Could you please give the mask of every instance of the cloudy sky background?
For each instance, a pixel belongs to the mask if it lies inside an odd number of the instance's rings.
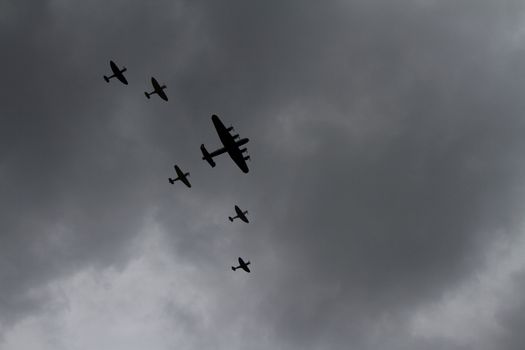
[[[519,350],[525,345],[525,115],[525,4],[521,1],[376,0],[372,1],[132,1],[1,1],[0,6],[2,87],[0,93],[0,350],[278,349],[433,350]],[[249,137],[250,174],[242,174],[226,156],[221,156],[212,170],[201,158],[200,143],[211,149],[220,144],[209,118],[216,113],[244,137]],[[128,86],[103,80],[110,58],[127,67]],[[143,97],[152,75],[167,85],[168,102]],[[191,173],[192,189],[168,184],[175,163]],[[249,211],[250,225],[227,221],[235,203]],[[229,270],[239,255],[252,261],[252,274]]]

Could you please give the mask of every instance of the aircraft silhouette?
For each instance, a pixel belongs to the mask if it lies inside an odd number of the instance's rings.
[[[239,136],[238,134],[232,135],[230,133],[233,129],[233,127],[226,128],[217,115],[212,115],[211,119],[215,127],[223,147],[209,153],[206,149],[203,143],[201,146],[201,151],[203,155],[202,159],[207,161],[211,167],[215,167],[214,157],[227,152],[240,169],[247,174],[249,170],[245,160],[250,160],[250,156],[245,156],[242,154],[248,150],[245,148],[240,149],[239,147],[249,142],[249,138],[245,138],[238,140]]]
[[[121,69],[119,69],[117,65],[111,60],[110,61],[110,66],[112,70],[113,74],[109,76],[104,75],[104,80],[108,83],[111,78],[116,78],[123,83],[123,84],[128,85],[128,80],[124,77],[123,73],[127,70],[125,66]]]
[[[236,204],[235,206],[235,210],[237,215],[233,217],[228,217],[231,222],[235,221],[233,220],[237,218],[238,218],[246,223],[250,223],[249,222],[246,216],[246,215],[248,212],[249,211],[245,211],[243,212]]]
[[[188,179],[186,178],[188,177],[190,173],[183,173],[183,171],[176,165],[174,165],[175,170],[177,174],[177,178],[169,178],[169,182],[173,185],[175,182],[175,181],[179,180],[183,183],[188,187],[191,188],[191,185]]]
[[[166,85],[162,85],[162,87],[154,77],[152,77],[151,80],[152,85],[154,89],[151,93],[145,92],[144,93],[148,99],[150,99],[150,95],[155,94],[156,94],[161,98],[166,101],[168,101],[168,98],[164,91],[163,91],[166,87]]]
[[[242,258],[240,257],[238,258],[239,266],[235,267],[233,266],[231,267],[233,271],[237,270],[237,269],[241,268],[245,271],[249,273],[251,272],[249,268],[248,269],[248,265],[250,265],[250,262],[244,262]]]

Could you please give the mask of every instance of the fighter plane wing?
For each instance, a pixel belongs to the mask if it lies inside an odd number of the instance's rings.
[[[116,63],[111,60],[110,61],[110,66],[115,77],[124,84],[128,86],[128,82],[123,73],[127,69],[124,67],[121,71],[120,69],[116,64]]]
[[[121,73],[117,74],[116,75],[117,79],[123,83],[123,84],[128,85],[128,82],[124,75]]]
[[[248,266],[250,264],[249,260],[248,262],[244,262],[242,258],[239,257],[238,260],[240,267],[245,271],[249,273],[250,272],[251,272]]]
[[[190,183],[186,177],[183,177],[179,179],[189,188],[191,188],[191,184]]]
[[[151,80],[152,85],[154,89],[155,93],[157,93],[160,98],[166,101],[168,101],[168,98],[166,94],[163,90],[163,89],[167,87],[164,84],[162,87],[154,77],[152,77]]]
[[[188,187],[191,188],[191,185],[188,179],[187,180],[187,176],[189,173],[186,175],[177,165],[174,165],[175,170],[179,179]]]
[[[236,205],[235,206],[235,210],[238,218],[242,220],[243,222],[248,223],[250,223],[249,222],[244,212]]]
[[[166,101],[168,101],[168,98],[165,92],[161,89],[160,90],[156,90],[156,91],[160,98]]]

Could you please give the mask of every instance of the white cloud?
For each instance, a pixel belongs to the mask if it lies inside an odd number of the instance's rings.
[[[446,293],[440,301],[427,305],[418,311],[413,318],[411,324],[412,334],[416,337],[431,339],[436,338],[442,338],[452,341],[458,345],[482,348],[499,335],[501,335],[502,329],[497,316],[507,300],[512,297],[512,287],[514,274],[525,269],[525,234],[514,240],[507,239],[498,241],[487,255],[487,264],[485,268],[463,283],[456,289]]]
[[[207,323],[206,310],[210,301],[202,290],[193,268],[175,261],[163,245],[163,234],[153,227],[136,243],[137,257],[121,270],[112,267],[101,270],[91,268],[85,269],[65,279],[53,282],[35,293],[50,293],[52,297],[51,302],[47,303],[44,311],[22,321],[15,325],[5,334],[2,350],[29,350],[66,349],[70,350],[99,349],[127,350],[142,349],[185,349],[187,344],[186,333],[188,324]],[[170,314],[167,310],[176,310],[175,314]]]

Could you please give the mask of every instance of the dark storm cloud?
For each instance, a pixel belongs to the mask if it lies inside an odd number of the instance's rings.
[[[220,52],[207,55],[219,59],[221,72],[228,75],[218,93],[221,98],[245,80],[267,90],[236,92],[234,115],[257,116],[256,124],[274,124],[278,136],[280,124],[271,115],[301,113],[292,124],[292,135],[301,140],[311,140],[316,150],[298,159],[286,158],[288,150],[273,151],[272,145],[255,144],[252,148],[265,161],[253,176],[259,188],[266,188],[268,209],[258,206],[258,220],[274,222],[260,232],[270,236],[270,248],[279,252],[280,290],[267,293],[261,318],[282,338],[314,349],[311,338],[345,339],[349,328],[363,332],[384,315],[397,314],[438,296],[483,265],[482,255],[501,229],[512,236],[519,233],[522,192],[522,102],[517,87],[525,82],[514,73],[524,67],[516,58],[524,55],[513,47],[509,34],[518,29],[522,11],[518,3],[507,3],[506,11],[494,12],[496,5],[479,3],[459,8],[452,4],[411,6],[395,4],[348,6],[347,12],[335,7],[272,6],[267,3],[241,13],[213,8],[210,30]],[[280,216],[270,209],[278,201],[284,201]],[[368,134],[356,141],[349,138],[361,129]],[[254,64],[251,70],[242,71],[247,62]],[[301,107],[287,110],[291,101]],[[333,347],[344,346],[335,339]],[[335,116],[322,113],[335,110]]]
[[[96,2],[73,4],[57,1],[36,7],[18,3],[1,37],[10,49],[2,59],[2,67],[8,67],[1,95],[2,140],[0,174],[3,182],[2,197],[0,317],[5,323],[45,302],[22,297],[29,289],[87,264],[126,263],[126,243],[141,230],[150,213],[172,234],[175,253],[212,275],[243,251],[253,259],[258,278],[252,278],[241,306],[253,302],[252,326],[243,337],[254,340],[267,333],[274,335],[273,345],[284,348],[373,349],[400,348],[461,349],[447,340],[413,341],[404,324],[417,307],[436,298],[481,268],[485,251],[500,233],[519,235],[523,205],[523,98],[523,51],[516,37],[525,8],[520,2],[395,2],[250,2],[242,1],[212,2]],[[252,158],[250,175],[240,174],[223,155],[213,171],[200,160],[198,144],[219,145],[208,117],[215,112],[252,141],[247,145]],[[192,173],[192,191],[176,197],[166,183],[175,161]],[[102,82],[109,58],[128,68],[129,88]],[[235,203],[251,211],[251,226],[221,226],[220,217],[227,218]],[[151,75],[165,81],[170,102],[143,99]],[[229,301],[221,310],[234,319],[248,317]],[[511,317],[505,325],[511,331],[520,320]],[[238,236],[224,239],[230,229]]]
[[[123,104],[132,104],[130,96],[114,94],[121,86],[106,86],[101,76],[109,70],[108,58],[120,51],[119,43],[132,44],[144,29],[129,25],[119,31],[120,38],[112,38],[111,24],[119,14],[112,11],[105,18],[103,8],[85,8],[93,16],[80,20],[66,8],[57,7],[59,1],[35,6],[20,2],[14,5],[16,23],[7,23],[4,35],[6,51],[1,60],[5,69],[2,97],[2,212],[1,260],[2,300],[0,307],[2,321],[9,321],[12,316],[29,307],[30,301],[23,296],[29,289],[56,277],[60,273],[74,270],[82,264],[104,264],[119,261],[120,246],[140,230],[151,203],[147,193],[154,192],[157,179],[146,180],[156,155],[148,155],[149,150],[140,146],[140,138],[133,131],[142,129],[141,120],[133,117],[134,109],[120,111]],[[133,94],[140,99],[139,74],[130,79],[138,88]],[[119,113],[130,115],[131,123],[114,117]],[[137,73],[132,60],[126,60],[132,72]],[[90,23],[97,22],[97,14],[100,28],[92,27]],[[137,10],[147,19],[148,12]]]

